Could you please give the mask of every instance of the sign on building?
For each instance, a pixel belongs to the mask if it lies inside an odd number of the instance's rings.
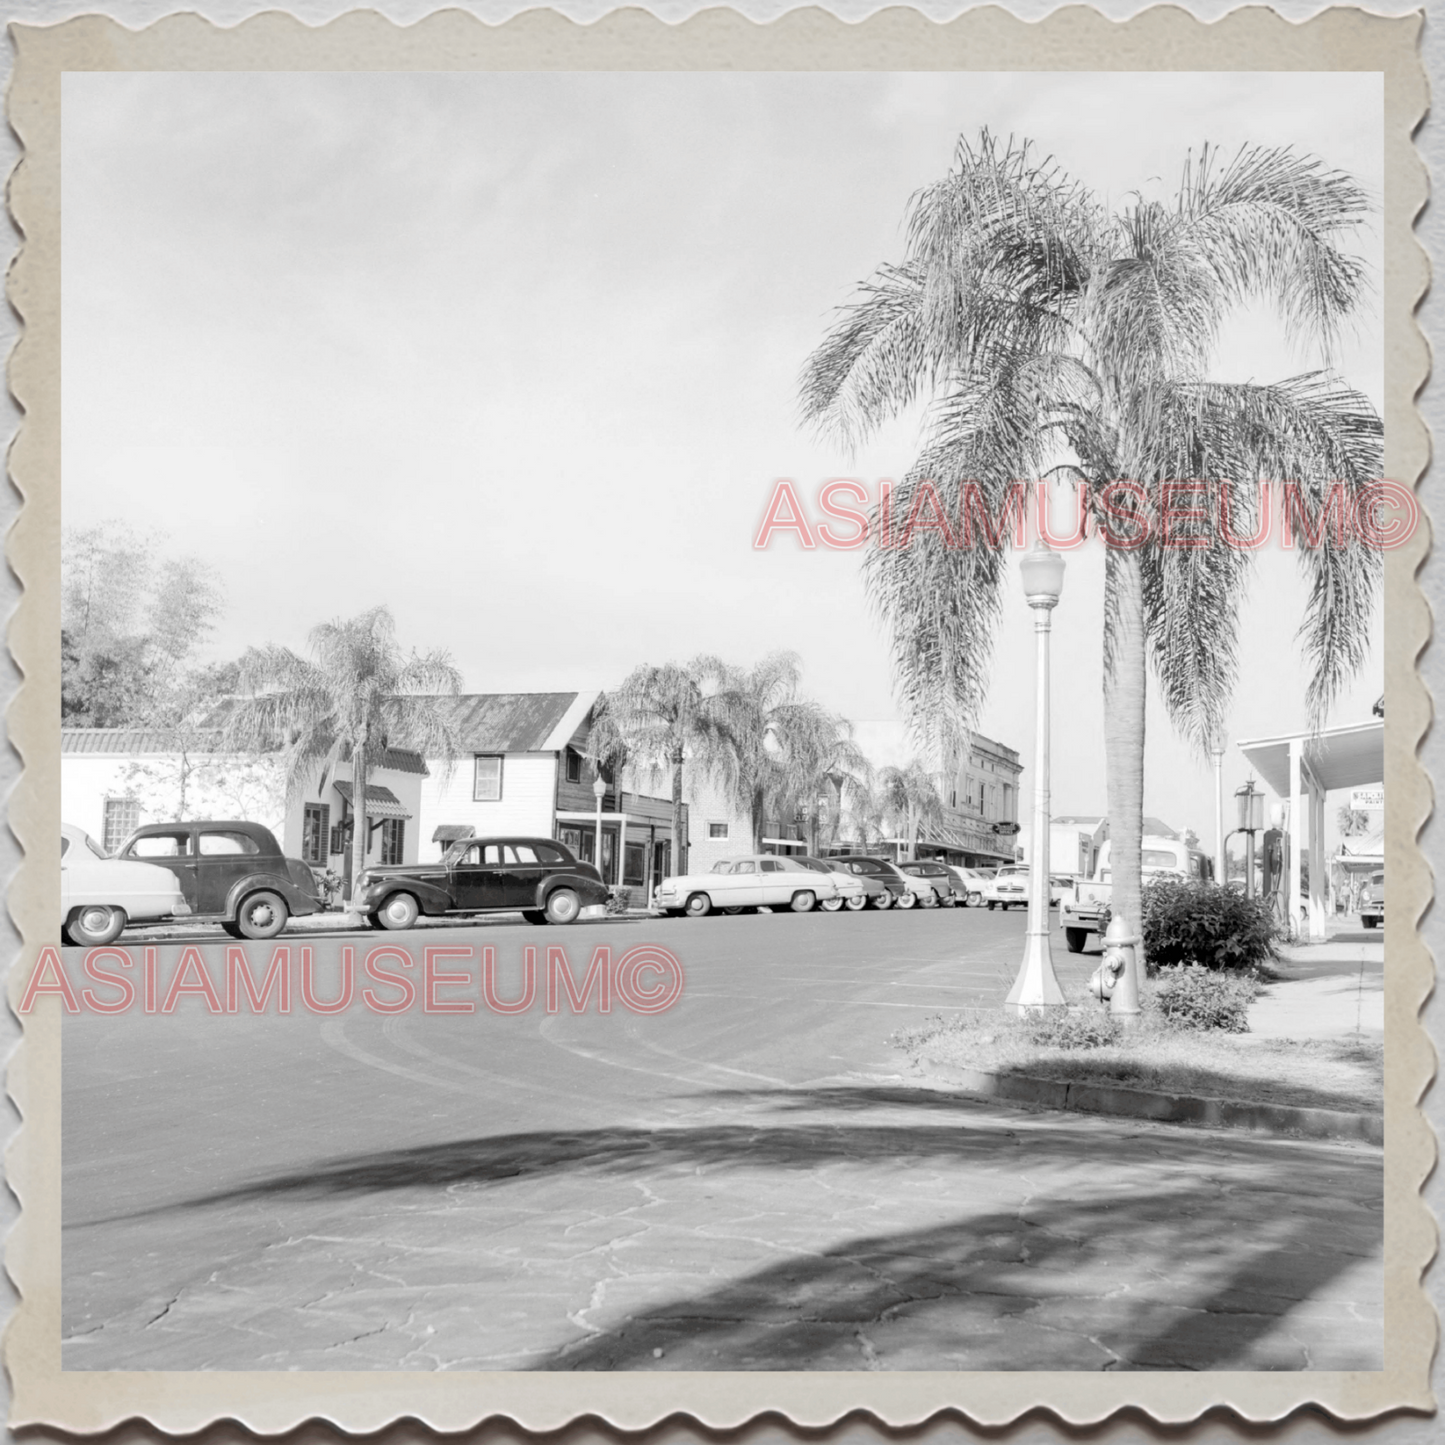
[[[1352,789],[1350,796],[1350,808],[1357,811],[1374,810],[1382,810],[1384,806],[1384,796],[1383,787],[1359,787]]]

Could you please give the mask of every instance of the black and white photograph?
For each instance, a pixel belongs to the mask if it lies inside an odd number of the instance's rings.
[[[18,1008],[62,1014],[60,1364],[68,1372],[1378,1372],[1385,1369],[1385,963],[1412,928],[1386,870],[1386,569],[1423,523],[1409,483],[1386,475],[1385,110],[1381,72],[589,72],[93,71],[66,72],[61,91],[60,906]]]

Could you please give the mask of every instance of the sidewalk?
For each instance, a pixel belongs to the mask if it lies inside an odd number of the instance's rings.
[[[1282,948],[1277,978],[1266,984],[1250,1008],[1250,1032],[1260,1038],[1326,1038],[1362,1034],[1380,1039],[1384,1032],[1384,949],[1383,940],[1368,942],[1327,940],[1321,943],[1292,944]]]

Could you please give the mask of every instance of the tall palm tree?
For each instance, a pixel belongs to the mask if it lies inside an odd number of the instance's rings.
[[[811,758],[817,755],[820,736],[836,729],[836,720],[815,702],[800,697],[801,661],[795,653],[781,652],[767,656],[751,668],[739,668],[714,657],[700,657],[694,663],[704,693],[707,728],[700,740],[698,759],[701,772],[720,787],[734,809],[749,819],[754,852],[761,849],[765,819],[799,799]]]
[[[1207,531],[1197,548],[1159,545],[1163,485],[1174,478],[1198,484],[1198,504],[1216,513],[1222,495],[1232,504],[1235,535],[1250,535],[1269,479],[1293,481],[1314,517],[1340,482],[1349,501],[1382,474],[1382,425],[1366,398],[1323,369],[1273,384],[1208,381],[1216,336],[1229,311],[1256,300],[1272,305],[1292,339],[1315,345],[1327,365],[1338,333],[1366,293],[1365,267],[1345,247],[1370,210],[1364,190],[1348,175],[1288,148],[1244,148],[1224,166],[1210,147],[1186,161],[1176,194],[1167,204],[1135,197],[1115,211],[1024,143],[1000,143],[985,131],[976,145],[960,140],[951,172],[912,200],[904,261],[878,270],[806,364],[801,385],[805,416],[852,442],[923,397],[934,402],[921,453],[892,500],[892,517],[909,519],[931,485],[946,517],[958,519],[971,498],[1001,517],[1020,478],[1056,476],[1073,482],[1083,509],[1106,542],[1104,718],[1116,912],[1139,922],[1146,672],[1151,663],[1172,722],[1204,751],[1236,682],[1239,608],[1251,555]],[[936,528],[869,551],[864,572],[872,597],[890,623],[900,696],[917,724],[952,749],[980,710],[1006,569],[1001,540],[977,544],[951,546]],[[1313,726],[1364,660],[1380,572],[1379,551],[1325,529],[1324,544],[1299,551],[1312,590],[1300,632],[1312,672],[1307,701]],[[1133,547],[1140,521],[1151,524],[1150,540]]]
[[[589,755],[602,766],[617,769],[627,765],[654,778],[670,773],[672,806],[671,849],[673,872],[686,873],[685,844],[683,840],[683,772],[689,753],[708,746],[713,735],[696,664],[669,665],[643,665],[634,669],[620,684],[599,699],[589,743]]]
[[[457,757],[457,745],[442,694],[456,695],[462,678],[445,651],[404,654],[395,640],[394,623],[388,608],[376,607],[351,620],[332,620],[314,628],[308,638],[313,660],[306,660],[280,644],[249,649],[240,660],[240,697],[226,721],[227,746],[244,751],[285,750],[288,795],[293,798],[304,792],[324,764],[339,752],[351,754],[354,819],[351,856],[353,885],[364,869],[367,844],[366,786],[369,771],[379,765],[390,745],[404,746],[449,763]]]
[[[915,858],[920,829],[942,819],[943,805],[934,777],[922,763],[915,758],[905,768],[885,767],[878,776],[880,798],[889,819],[906,830],[909,859]]]

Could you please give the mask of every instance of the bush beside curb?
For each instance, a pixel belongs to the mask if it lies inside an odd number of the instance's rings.
[[[1384,1145],[1384,1121],[1381,1115],[1305,1107],[1183,1096],[1087,1082],[1068,1082],[1017,1074],[1000,1074],[922,1060],[922,1068],[935,1077],[960,1085],[967,1092],[1006,1102],[1059,1110],[1097,1113],[1159,1122],[1192,1124],[1206,1127],[1244,1129],[1267,1134],[1350,1141]]]

